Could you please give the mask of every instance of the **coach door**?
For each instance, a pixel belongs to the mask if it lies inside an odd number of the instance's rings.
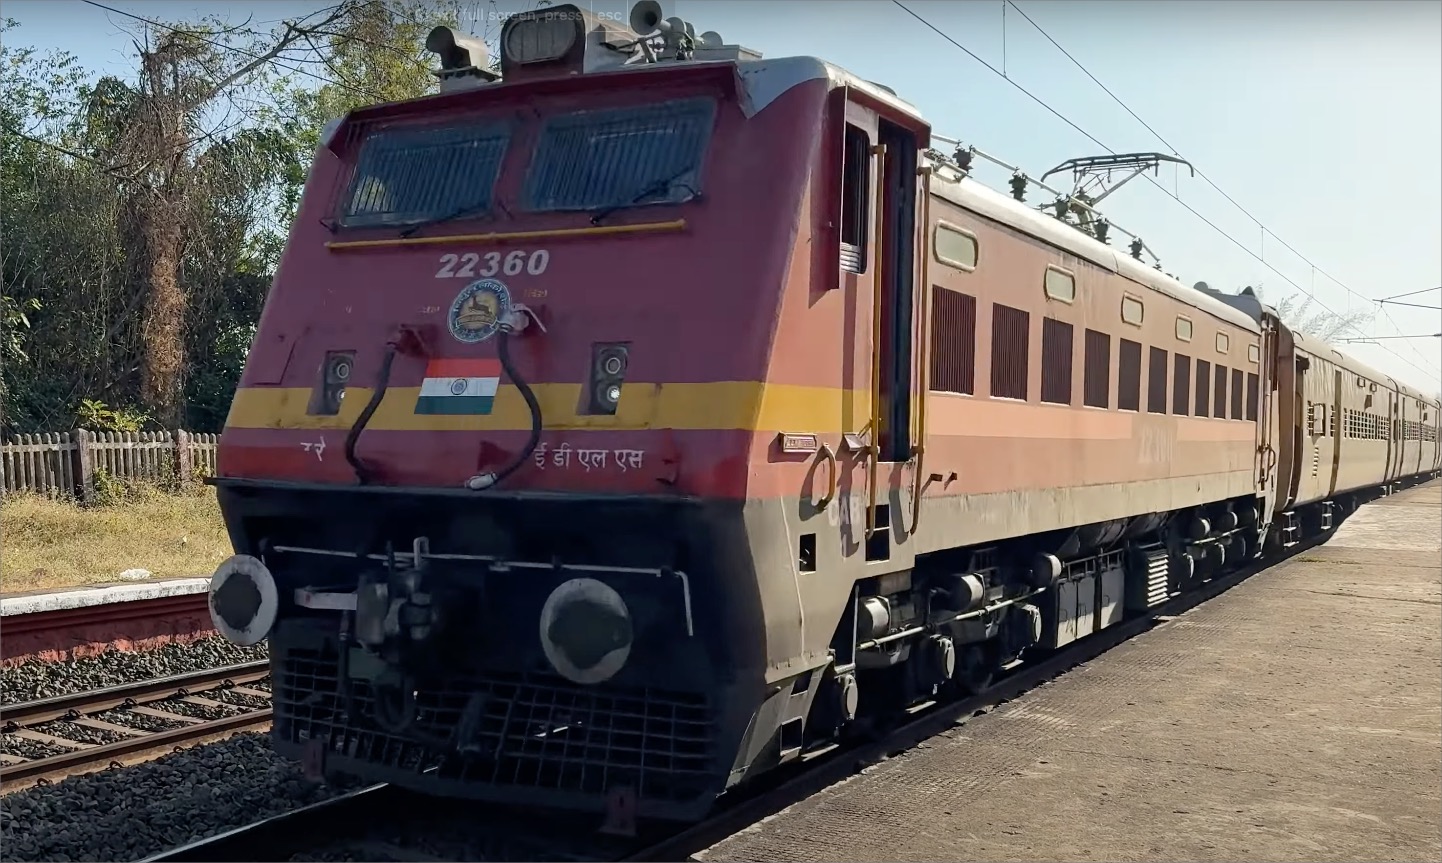
[[[1336,369],[1333,376],[1333,404],[1331,410],[1329,432],[1332,439],[1332,460],[1328,495],[1335,494],[1339,478],[1343,441],[1346,430],[1343,407],[1343,371]]]
[[[1384,416],[1385,424],[1384,428],[1386,439],[1386,463],[1384,479],[1390,482],[1396,475],[1397,447],[1392,430],[1395,426],[1396,406],[1396,394],[1392,392],[1387,392],[1387,406]],[[1395,380],[1393,384],[1395,388]]]

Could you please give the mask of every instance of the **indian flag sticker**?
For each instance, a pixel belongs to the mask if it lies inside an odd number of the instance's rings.
[[[418,415],[485,415],[491,413],[501,374],[501,365],[497,359],[432,359],[428,363],[414,412]]]

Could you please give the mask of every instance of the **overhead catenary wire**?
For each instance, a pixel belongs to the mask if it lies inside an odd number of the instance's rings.
[[[969,56],[989,71],[1001,78],[1074,130],[1110,154],[1114,155],[1118,152],[1111,148],[1078,124],[942,30],[926,18],[913,10],[900,0],[892,0],[893,4],[956,48]],[[1334,316],[1343,317],[1310,290],[1303,287],[1256,252],[1209,219],[1149,175],[1141,174],[1154,186],[1178,203],[1217,233],[1228,240]],[[1437,373],[1417,365],[1384,345],[1380,346],[1400,361],[1431,377]],[[1353,294],[1373,302],[1368,298],[1354,291],[1319,268],[1315,269]],[[1355,324],[1349,324],[1349,328],[1362,332]],[[1265,233],[1273,233],[1264,227]]]
[[[1379,306],[1386,301],[1374,299],[1353,289],[1339,279],[1333,276],[1286,241],[1211,179],[1202,169],[1194,167],[1195,173],[1199,177],[1241,212],[1255,223],[1262,232],[1262,242],[1268,234],[1286,249],[1309,266],[1315,273],[1319,273],[1340,287],[1350,295]],[[1039,33],[1131,116],[1154,136],[1177,157],[1182,157],[1177,148],[1152,126],[1148,123],[1099,79],[1083,64],[1033,19],[1013,0],[1002,0],[1004,10],[1009,6],[1019,14]],[[1428,362],[1417,347],[1409,343],[1409,347],[1416,352],[1424,364]],[[1303,291],[1312,299],[1321,303],[1311,291]],[[1388,352],[1410,365],[1411,363],[1388,349]],[[1388,319],[1396,327],[1396,322],[1387,314]],[[1168,193],[1175,198],[1180,202],[1180,198],[1176,194]],[[1424,369],[1415,366],[1420,372]],[[1292,284],[1300,290],[1300,286]],[[1361,329],[1354,325],[1353,329]],[[1401,329],[1397,327],[1399,334]]]

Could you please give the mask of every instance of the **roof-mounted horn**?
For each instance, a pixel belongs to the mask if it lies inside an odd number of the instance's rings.
[[[438,55],[442,68],[435,73],[439,79],[441,92],[472,88],[496,81],[500,76],[489,68],[491,62],[489,52],[483,40],[458,33],[450,27],[438,26],[429,33],[425,43],[428,50]]]

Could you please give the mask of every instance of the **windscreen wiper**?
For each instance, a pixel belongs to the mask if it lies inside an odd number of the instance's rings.
[[[400,237],[409,237],[422,228],[446,222],[488,207],[491,202],[487,200],[480,202],[472,202],[459,207],[444,215],[417,223],[400,232]]]
[[[694,163],[685,167],[663,179],[651,183],[629,200],[613,204],[596,211],[590,220],[593,225],[599,225],[602,219],[625,207],[639,203],[649,196],[667,192],[676,181],[696,167]],[[691,189],[693,198],[698,196],[694,189]]]

